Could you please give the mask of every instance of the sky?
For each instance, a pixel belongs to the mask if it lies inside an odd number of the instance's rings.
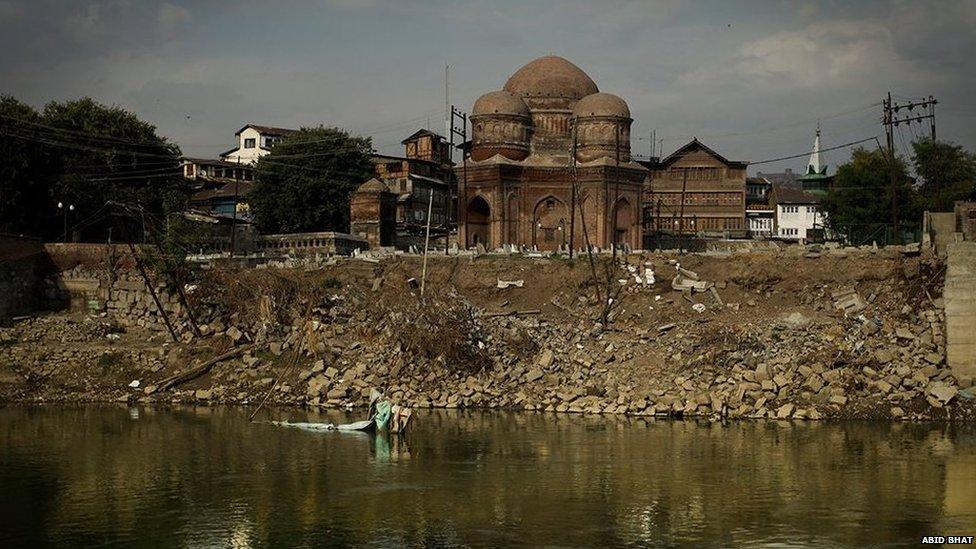
[[[155,2],[139,0],[0,0],[0,91],[40,108],[47,102],[89,96],[104,103],[121,105],[153,124],[188,155],[211,157],[234,146],[234,132],[246,123],[288,127],[330,125],[373,137],[374,147],[383,153],[402,154],[401,139],[423,126],[444,133],[444,66],[450,64],[450,102],[466,112],[480,94],[501,88],[510,74],[536,57],[553,54],[567,58],[588,73],[600,89],[626,99],[633,114],[632,151],[650,154],[650,133],[656,132],[665,156],[695,136],[730,159],[758,162],[810,151],[818,118],[824,148],[885,134],[881,125],[881,100],[889,91],[899,100],[935,95],[938,138],[976,149],[976,0],[875,1],[699,0],[484,0],[467,2],[442,0],[212,0]],[[928,135],[928,124],[898,128],[894,141],[904,155],[914,136]],[[804,169],[805,158],[751,165],[749,173]],[[831,168],[850,157],[848,148],[822,154]]]

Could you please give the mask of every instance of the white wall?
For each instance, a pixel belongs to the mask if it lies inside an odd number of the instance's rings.
[[[270,152],[262,148],[265,145],[264,138],[257,130],[249,127],[240,133],[239,138],[238,148],[223,157],[230,162],[239,162],[243,164],[251,164],[256,163],[257,159]],[[254,139],[254,146],[251,148],[245,148],[246,139]]]
[[[772,236],[773,226],[773,218],[771,215],[767,217],[753,216],[747,216],[747,228],[754,236]]]
[[[777,204],[776,214],[777,220],[777,234],[778,238],[797,240],[807,238],[807,229],[823,228],[825,217],[820,211],[818,205],[806,204]]]

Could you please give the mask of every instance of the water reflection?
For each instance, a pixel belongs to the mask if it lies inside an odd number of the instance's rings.
[[[377,545],[534,545],[593,546],[681,544],[850,546],[915,545],[921,535],[976,533],[976,438],[971,427],[867,423],[846,424],[741,422],[727,425],[541,414],[442,412],[419,414],[408,437],[312,432],[247,422],[247,413],[236,409],[17,408],[0,409],[0,543],[4,546],[82,545],[219,547]],[[358,419],[338,412],[275,411],[267,419],[342,422]]]

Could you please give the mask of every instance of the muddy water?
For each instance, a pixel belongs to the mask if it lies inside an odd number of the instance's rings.
[[[916,546],[922,535],[976,535],[976,431],[971,427],[896,425],[881,423],[819,424],[734,423],[728,426],[536,414],[474,413],[421,413],[415,430],[404,439],[337,433],[315,433],[263,423],[248,424],[246,412],[237,409],[33,408],[0,408],[0,546],[200,547],[337,546],[660,546]],[[307,415],[297,411],[272,411],[264,418],[329,421],[352,419],[340,414]]]

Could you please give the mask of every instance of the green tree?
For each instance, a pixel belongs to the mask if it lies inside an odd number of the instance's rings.
[[[850,237],[853,244],[859,244],[872,240],[883,241],[886,233],[882,227],[892,223],[892,192],[888,156],[883,151],[858,148],[853,151],[851,160],[839,166],[833,185],[822,201],[822,206],[827,215],[828,223],[832,229]],[[919,223],[920,212],[917,195],[902,159],[896,157],[894,166],[898,207],[899,224],[902,228]]]
[[[920,181],[919,191],[923,198],[923,204],[926,209],[932,211],[951,211],[956,200],[970,200],[976,198],[976,155],[952,143],[923,139],[913,143],[913,164]]]
[[[256,167],[256,184],[247,198],[259,229],[266,233],[286,233],[333,230],[345,232],[349,231],[349,208],[350,194],[361,184],[373,176],[374,169],[370,159],[372,151],[371,139],[351,135],[342,129],[319,126],[314,128],[304,128],[281,141],[271,152],[258,160]]]
[[[31,137],[35,128],[41,123],[41,116],[36,110],[12,97],[0,95],[0,185],[0,232],[46,237],[52,236],[52,209],[57,202],[52,200],[51,187],[55,174],[48,149],[41,143]]]
[[[156,134],[156,128],[121,107],[103,105],[89,98],[50,104],[43,109],[42,124],[36,127],[31,137],[56,151],[58,176],[53,186],[53,201],[75,206],[72,232],[87,240],[105,240],[109,227],[118,226],[124,230],[113,235],[117,239],[141,239],[141,223],[137,221],[120,225],[111,215],[112,208],[105,206],[110,200],[140,205],[151,215],[161,215],[182,209],[186,196],[179,172],[180,148]]]

